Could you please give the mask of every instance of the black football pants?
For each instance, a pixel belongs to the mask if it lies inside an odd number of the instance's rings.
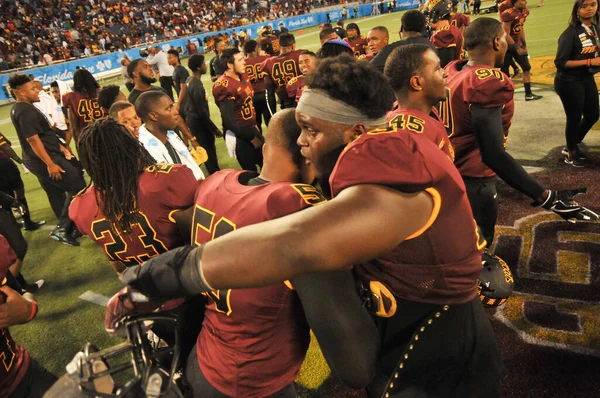
[[[556,77],[554,82],[555,90],[559,96],[563,105],[566,115],[566,124],[565,133],[567,148],[572,151],[576,149],[578,144],[583,140],[591,128],[599,118],[599,104],[598,89],[592,74],[583,78],[566,78]]]
[[[390,318],[378,318],[377,322],[382,338],[377,374],[367,389],[369,397],[378,398],[385,396],[399,398],[500,397],[500,379],[503,367],[494,333],[487,314],[477,296],[468,303],[457,305],[449,305],[446,311],[442,305],[429,304],[397,299],[399,311]],[[393,381],[393,387],[386,389],[389,380]],[[391,379],[397,373],[397,378]]]
[[[473,212],[473,216],[483,235],[487,242],[487,247],[491,247],[494,237],[494,232],[498,214],[498,205],[496,185],[496,177],[490,178],[464,178],[468,197]]]
[[[26,167],[36,176],[47,195],[52,209],[59,221],[59,227],[64,229],[69,233],[74,226],[73,222],[69,219],[68,212],[72,197],[84,189],[86,185],[83,176],[82,171],[77,162],[73,158],[70,162],[63,156],[51,156],[53,161],[65,171],[62,175],[62,180],[53,180],[48,173],[47,167],[45,163],[38,159],[33,159],[24,161]]]
[[[21,232],[21,228],[14,217],[11,210],[9,209],[0,208],[0,234],[4,236],[8,242],[9,245],[15,253],[19,260],[23,260],[28,250],[28,245]]]
[[[198,118],[191,116],[187,116],[186,121],[191,132],[196,139],[199,145],[206,150],[208,157],[207,161],[204,164],[206,167],[209,174],[212,174],[220,170],[215,143],[215,136],[210,131],[209,132]]]
[[[265,124],[267,127],[271,118],[271,113],[269,109],[269,105],[267,104],[266,91],[255,93],[253,98],[253,102],[256,114],[256,124],[262,132],[263,119]],[[273,105],[276,105],[275,101],[273,101]]]
[[[243,170],[245,170],[257,172],[257,166],[262,167],[263,161],[262,152],[262,148],[254,148],[254,146],[251,142],[237,137],[236,142],[236,148],[235,153],[238,161]]]
[[[173,90],[174,89],[172,76],[161,76],[159,79],[160,85],[166,92],[170,98],[174,101]]]
[[[40,364],[36,360],[32,359],[28,369],[23,379],[19,384],[15,391],[10,396],[10,398],[42,398],[46,392],[50,389],[57,380],[57,377],[46,369]]]

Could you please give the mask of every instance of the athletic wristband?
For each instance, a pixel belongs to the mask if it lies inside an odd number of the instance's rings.
[[[588,58],[586,64],[587,67],[590,67],[591,65],[591,60],[592,59]]]
[[[31,303],[32,307],[31,312],[26,322],[28,322],[35,318],[36,314],[37,314],[38,308],[37,304],[35,301],[31,301]]]

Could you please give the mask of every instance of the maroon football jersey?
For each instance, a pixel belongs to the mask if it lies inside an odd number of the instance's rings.
[[[138,181],[137,201],[141,217],[128,236],[124,236],[116,231],[109,223],[96,201],[96,192],[93,185],[74,198],[69,208],[69,216],[83,234],[87,235],[103,248],[104,252],[111,261],[119,261],[127,267],[137,265],[168,250],[186,244],[179,234],[171,213],[190,207],[193,203],[194,194],[198,184],[192,172],[187,166],[179,165],[158,164],[150,167],[140,174]]]
[[[280,390],[295,380],[305,356],[308,340],[308,327],[297,295],[284,282],[261,288],[216,291],[206,294],[210,299],[197,345],[199,365],[205,377],[212,385],[223,393],[233,397],[266,397]],[[192,244],[199,245],[239,228],[280,217],[326,201],[324,197],[311,185],[283,182],[272,182],[255,186],[242,185],[240,178],[249,179],[253,174],[244,171],[226,170],[214,174],[204,180],[196,192],[194,213],[192,225]]]
[[[510,0],[504,0],[498,3],[498,12],[500,17],[501,17],[503,12],[508,9],[512,7],[512,1]]]
[[[289,97],[294,99],[297,104],[305,88],[304,76],[300,75],[290,80],[287,84],[286,89]]]
[[[294,50],[287,54],[271,57],[265,60],[261,65],[262,70],[269,75],[283,108],[287,107],[294,103],[294,99],[287,96],[286,86],[289,80],[302,74],[301,73],[299,67],[299,55],[305,50]]]
[[[503,73],[487,66],[479,65],[467,66],[467,60],[450,62],[445,68],[448,73],[447,88],[447,100],[441,104],[442,117],[455,153],[455,164],[462,176],[481,178],[495,176],[494,172],[483,163],[477,141],[476,134],[471,124],[471,117],[470,108],[472,104],[485,108],[502,107],[502,119],[506,145],[509,130],[514,112],[514,83]]]
[[[429,127],[427,122],[407,119],[398,130],[388,129],[379,129],[365,134],[349,144],[339,157],[330,179],[332,195],[336,196],[345,188],[361,184],[375,184],[389,187],[405,193],[428,192],[434,201],[433,211],[427,224],[387,254],[355,267],[357,274],[365,281],[382,283],[398,298],[433,304],[458,304],[467,302],[475,298],[477,293],[476,284],[482,266],[481,257],[485,243],[479,238],[462,178],[450,160],[427,135],[418,133]],[[399,223],[403,220],[389,220]]]
[[[0,398],[8,398],[19,385],[26,373],[31,362],[31,358],[28,352],[22,347],[16,344],[12,338],[8,328],[2,328],[0,331]],[[16,256],[5,237],[0,234],[0,285],[4,285],[6,281],[5,276],[10,265],[16,260]],[[0,292],[0,304],[5,303],[6,298],[4,294]]]
[[[463,35],[459,28],[453,25],[446,25],[448,26],[443,26],[439,29],[435,31],[431,37],[431,41],[437,49],[454,48],[454,55],[453,60],[457,60],[461,58],[461,55],[463,51]]]
[[[411,124],[414,128],[407,130],[418,134],[422,134],[433,142],[454,162],[454,154],[445,128],[439,117],[435,108],[431,108],[435,117],[417,110],[404,108],[397,108],[387,113],[386,118],[390,127],[394,130],[400,129],[405,125]]]
[[[500,16],[502,22],[511,22],[510,35],[513,39],[518,45],[522,45],[521,35],[526,19],[529,15],[530,12],[529,9],[520,10],[516,8],[508,8],[502,12]]]
[[[246,58],[246,73],[255,93],[255,94],[260,93],[266,91],[266,79],[265,81],[266,73],[262,72],[261,66],[262,62],[269,58],[268,56],[255,56],[257,57]]]
[[[241,80],[237,80],[224,74],[214,83],[212,91],[217,105],[222,101],[234,100],[234,111],[235,119],[240,127],[254,127],[256,124],[256,115],[253,101],[254,91],[246,75],[242,75]]]
[[[470,20],[469,16],[461,13],[455,13],[451,15],[450,20],[450,24],[455,26],[459,28],[459,29],[463,27],[468,27],[470,24]]]
[[[349,44],[353,51],[356,58],[358,58],[362,55],[366,54],[367,41],[365,37],[360,36],[352,40],[351,40],[347,38],[343,39]]]
[[[78,126],[80,131],[91,122],[94,120],[103,118],[107,116],[106,112],[98,103],[97,98],[91,99],[83,96],[81,93],[74,91],[63,95],[63,103],[65,108],[69,108],[76,116]]]

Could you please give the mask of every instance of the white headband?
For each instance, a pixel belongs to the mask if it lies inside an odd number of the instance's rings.
[[[361,122],[368,126],[374,127],[388,124],[385,115],[376,119],[370,118],[354,107],[342,101],[332,98],[321,90],[311,89],[306,89],[303,91],[296,109],[300,112],[320,120],[347,125],[352,125],[358,122]]]

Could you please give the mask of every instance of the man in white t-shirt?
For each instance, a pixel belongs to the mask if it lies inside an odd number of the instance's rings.
[[[173,94],[173,76],[174,68],[168,63],[167,54],[159,47],[152,47],[148,49],[149,55],[146,61],[152,66],[156,66],[158,69],[159,76],[159,81],[161,86],[167,93],[172,100],[174,99]]]

